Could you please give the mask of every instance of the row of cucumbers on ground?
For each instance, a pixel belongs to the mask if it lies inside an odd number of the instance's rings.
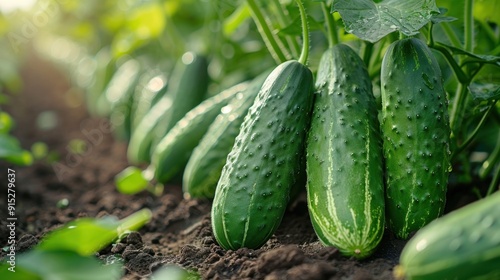
[[[482,261],[475,253],[479,247],[490,256],[482,264],[490,265],[500,258],[498,250],[499,236],[492,231],[500,222],[487,213],[495,203],[465,211],[459,222],[444,218],[433,221],[443,213],[450,162],[447,102],[439,68],[433,55],[423,41],[413,38],[396,41],[386,50],[381,71],[381,111],[372,93],[372,83],[358,54],[346,45],[340,44],[325,51],[315,78],[308,67],[296,61],[285,62],[253,79],[233,86],[207,98],[208,77],[206,59],[193,53],[186,53],[173,70],[168,83],[159,90],[139,92],[107,91],[97,99],[106,98],[101,110],[108,113],[118,135],[128,141],[127,158],[135,166],[150,165],[138,175],[137,168],[127,168],[117,176],[117,185],[143,184],[149,181],[165,184],[181,174],[184,192],[190,197],[213,198],[212,225],[216,240],[224,249],[256,248],[264,244],[277,229],[291,199],[306,186],[309,212],[315,232],[324,244],[336,247],[346,255],[364,259],[374,253],[387,228],[399,238],[405,239],[432,221],[434,225],[423,231],[418,244],[410,243],[402,256],[401,271],[411,278],[426,273],[449,272],[459,265]],[[430,248],[440,248],[440,254],[454,256],[461,262],[432,262],[436,250]],[[126,71],[127,62],[116,71],[140,73],[140,65]],[[456,232],[452,239],[445,234],[437,234],[444,227]],[[474,232],[467,230],[467,222],[481,225]],[[134,75],[123,75],[131,78],[122,80],[132,84]]]

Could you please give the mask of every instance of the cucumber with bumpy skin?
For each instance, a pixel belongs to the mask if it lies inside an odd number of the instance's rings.
[[[163,183],[167,182],[184,168],[193,150],[198,144],[201,138],[204,136],[210,125],[221,111],[222,108],[228,104],[230,100],[247,88],[248,82],[243,82],[221,92],[207,99],[191,110],[181,119],[175,125],[158,144],[152,155],[152,165],[155,171],[154,175],[157,181]]]
[[[205,97],[207,90],[209,77],[207,71],[207,63],[206,59],[191,52],[187,52],[176,65],[169,82],[168,90],[163,96],[149,111],[138,125],[130,140],[127,153],[128,160],[132,163],[149,162],[151,158],[151,153],[155,149],[157,144],[178,121],[190,110],[201,102]]]
[[[242,247],[257,248],[264,244],[276,230],[282,219],[288,203],[292,186],[296,183],[305,146],[305,140],[312,107],[312,87],[313,79],[311,71],[298,61],[287,61],[276,67],[266,79],[253,104],[246,115],[232,149],[228,156],[217,186],[212,207],[212,226],[215,237],[220,246],[226,249],[237,249]]]
[[[228,154],[231,150],[244,118],[248,110],[253,103],[269,71],[255,78],[244,92],[235,97],[222,111],[211,125],[199,144],[194,150],[186,166],[183,176],[183,192],[193,198],[213,198],[215,192],[215,188],[219,179]]]
[[[373,253],[382,238],[385,224],[384,192],[380,127],[378,122],[376,102],[372,92],[372,85],[367,71],[360,57],[348,45],[338,44],[326,51],[321,58],[316,83],[316,95],[311,125],[308,136],[307,155],[307,178],[308,208],[315,231],[321,242],[327,245],[337,247],[343,254],[361,259],[367,257]]]
[[[435,220],[420,230],[416,234],[405,246],[400,257],[400,263],[394,270],[396,278],[431,280],[462,279],[500,279],[500,191],[488,197],[465,206]]]
[[[383,59],[381,73],[382,120],[381,129],[383,136],[383,149],[385,160],[386,186],[386,208],[389,228],[393,231],[398,238],[405,239],[413,232],[418,230],[443,213],[450,163],[449,141],[450,131],[447,109],[447,98],[443,87],[440,69],[434,56],[424,42],[415,38],[410,38],[397,41],[390,45]]]

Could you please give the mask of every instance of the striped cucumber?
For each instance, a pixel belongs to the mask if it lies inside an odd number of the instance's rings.
[[[155,171],[154,175],[157,181],[163,183],[167,182],[184,168],[193,150],[198,144],[201,138],[204,136],[210,125],[221,111],[222,108],[228,104],[230,100],[247,88],[248,82],[242,82],[207,99],[191,110],[181,119],[177,123],[165,136],[159,143],[153,153],[152,158],[152,166],[154,166]]]
[[[465,206],[435,220],[420,230],[405,246],[400,257],[400,263],[394,270],[396,278],[435,280],[456,279],[500,279],[500,191],[488,197]]]
[[[442,214],[445,204],[445,198],[450,165],[449,140],[450,130],[447,109],[447,99],[441,80],[441,72],[434,56],[424,42],[414,38],[409,38],[397,41],[390,45],[383,59],[381,71],[381,78],[382,120],[381,129],[383,136],[383,149],[385,160],[386,186],[386,208],[389,227],[398,238],[405,239],[411,234]]]
[[[340,44],[332,47],[323,54],[319,65],[316,83],[316,95],[312,120],[308,136],[307,155],[307,182],[308,207],[314,229],[321,242],[328,245],[337,247],[343,254],[362,259],[373,253],[383,236],[385,222],[382,145],[376,104],[369,75],[360,57],[347,45]]]
[[[292,186],[296,183],[305,147],[305,140],[312,107],[312,89],[313,79],[311,71],[305,66],[297,61],[287,61],[276,67],[266,79],[253,104],[246,115],[218,182],[212,207],[212,226],[215,237],[220,246],[226,249],[235,249],[243,247],[256,248],[264,244],[272,235],[280,223],[286,209]]]
[[[252,80],[248,87],[243,93],[236,96],[222,111],[211,125],[199,144],[194,150],[186,166],[183,176],[183,189],[184,193],[193,198],[213,198],[215,192],[215,188],[219,179],[228,154],[231,150],[240,129],[241,124],[248,110],[253,103],[261,87],[269,72],[265,72]]]
[[[171,77],[167,91],[163,96],[149,111],[143,118],[134,132],[130,140],[127,153],[128,160],[134,164],[142,162],[149,162],[151,158],[151,154],[156,145],[179,120],[190,110],[201,102],[205,97],[208,85],[207,60],[203,57],[189,52],[184,54],[180,60],[176,65]]]

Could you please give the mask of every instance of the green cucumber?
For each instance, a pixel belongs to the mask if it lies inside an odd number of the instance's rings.
[[[261,87],[269,72],[265,72],[254,79],[243,93],[236,96],[221,112],[210,126],[207,132],[201,140],[199,144],[194,150],[186,166],[183,176],[183,192],[190,197],[197,198],[213,198],[215,192],[215,188],[219,179],[228,154],[231,150],[234,144],[236,136],[238,135],[241,124],[248,110],[253,103]]]
[[[205,97],[208,85],[207,60],[203,57],[190,52],[184,54],[178,63],[177,63],[169,81],[169,85],[167,91],[163,96],[149,111],[143,118],[134,132],[130,140],[128,148],[127,155],[129,162],[136,164],[142,162],[150,162],[152,152],[157,144],[178,121],[190,110],[201,102]]]
[[[98,107],[98,101],[102,93],[113,76],[113,74],[116,69],[115,61],[112,57],[109,47],[104,47],[95,55],[94,59],[96,63],[96,67],[92,82],[88,88],[86,94],[86,103],[89,113],[93,116],[104,116],[104,112],[99,112]]]
[[[221,111],[222,108],[228,104],[230,100],[247,88],[248,82],[242,82],[207,99],[191,110],[181,119],[177,123],[165,136],[159,143],[153,153],[151,163],[155,170],[154,175],[156,180],[161,183],[166,183],[184,168],[193,150],[197,145],[208,129],[210,125]]]
[[[108,113],[110,121],[113,127],[113,134],[119,139],[128,140],[130,136],[130,114],[133,101],[133,94],[140,77],[140,73],[142,69],[141,63],[135,59],[129,59],[121,65],[109,83],[102,97],[106,99],[105,103],[109,105],[109,111]]]
[[[298,61],[287,61],[276,67],[266,79],[253,104],[246,115],[218,182],[212,207],[212,226],[215,237],[220,246],[226,249],[237,249],[242,247],[253,248],[259,247],[267,241],[279,226],[289,201],[291,189],[297,181],[305,148],[306,133],[310,122],[313,96],[312,92],[313,78],[311,71]]]
[[[367,71],[360,57],[347,45],[340,44],[332,47],[323,54],[319,65],[316,83],[316,94],[311,125],[308,136],[307,155],[307,183],[308,207],[314,229],[321,242],[327,245],[337,247],[343,254],[361,259],[373,254],[383,235],[385,222],[382,142],[377,114],[377,106],[372,91],[372,85]]]
[[[451,212],[442,217],[435,220],[420,230],[416,234],[405,246],[400,257],[400,264],[395,268],[394,273],[397,278],[432,280],[457,279],[500,279],[500,191],[496,193]]]
[[[397,238],[406,239],[411,234],[441,215],[444,209],[450,162],[449,141],[450,133],[449,120],[447,112],[447,98],[443,87],[440,69],[435,58],[428,47],[420,40],[412,38],[397,41],[390,45],[383,59],[381,73],[382,122],[381,129],[383,136],[383,149],[385,160],[386,188],[386,209],[389,227]]]
[[[167,89],[167,78],[161,69],[157,68],[157,69],[152,70],[145,74],[141,78],[139,85],[136,89],[134,101],[134,105],[132,114],[131,129],[132,133],[137,127],[142,119],[147,113],[162,97],[166,93]]]

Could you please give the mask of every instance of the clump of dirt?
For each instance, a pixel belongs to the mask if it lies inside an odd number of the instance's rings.
[[[162,266],[174,264],[199,273],[205,279],[390,279],[404,242],[392,239],[389,235],[385,236],[376,254],[368,259],[361,261],[344,257],[334,248],[321,245],[314,233],[308,214],[304,193],[289,208],[276,234],[260,249],[223,250],[216,242],[212,233],[210,219],[211,202],[207,200],[185,200],[179,184],[167,185],[160,198],[145,192],[130,197],[117,192],[114,185],[114,176],[127,166],[126,153],[126,144],[115,140],[105,119],[94,118],[88,115],[82,101],[76,102],[78,95],[58,68],[31,53],[21,71],[25,86],[21,93],[12,97],[12,101],[6,109],[18,123],[14,133],[26,148],[39,141],[46,143],[51,151],[56,151],[61,159],[55,163],[40,161],[29,167],[15,167],[17,176],[16,193],[17,197],[16,214],[18,218],[17,234],[19,251],[29,250],[48,232],[72,220],[82,217],[98,217],[112,215],[123,218],[142,208],[150,208],[153,214],[152,221],[141,229],[98,253],[99,258],[104,260],[115,257],[123,259],[126,272],[124,279],[141,279]],[[57,126],[47,130],[36,127],[40,114],[48,111],[57,116]],[[72,154],[68,146],[73,139],[80,139],[86,143],[86,151],[79,155]],[[0,245],[5,245],[7,241],[5,219],[0,221]],[[58,207],[58,202],[67,198],[68,207]],[[0,162],[0,170],[4,170],[10,165]],[[2,193],[1,203],[6,203]],[[0,252],[1,259],[6,253]]]

